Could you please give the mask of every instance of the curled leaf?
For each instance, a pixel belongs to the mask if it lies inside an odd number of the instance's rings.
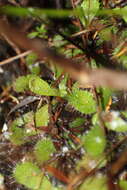
[[[40,77],[36,76],[32,76],[29,81],[29,89],[34,93],[39,95],[50,96],[59,96],[59,92],[58,90],[51,87],[50,86],[47,82],[41,79]]]

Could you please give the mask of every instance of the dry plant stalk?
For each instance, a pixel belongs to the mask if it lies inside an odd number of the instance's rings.
[[[85,86],[87,85],[100,86],[105,86],[121,90],[127,90],[127,82],[126,84],[127,78],[127,73],[125,72],[120,72],[114,71],[107,69],[93,69],[93,70],[89,68],[83,67],[70,59],[65,58],[64,56],[59,54],[47,47],[45,43],[41,40],[35,39],[28,39],[25,34],[26,33],[21,32],[14,27],[11,26],[1,19],[0,22],[0,32],[1,34],[5,34],[8,38],[9,39],[16,44],[21,48],[26,50],[30,50],[35,51],[40,59],[45,59],[52,60],[54,64],[56,64],[64,69],[64,71],[69,73],[72,78],[76,80],[81,84]]]
[[[24,57],[31,53],[33,51],[27,50],[29,51],[24,52],[12,57],[0,62],[0,66],[2,66],[16,60]]]

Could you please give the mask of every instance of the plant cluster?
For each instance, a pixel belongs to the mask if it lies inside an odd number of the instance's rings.
[[[19,103],[11,109],[7,117],[8,135],[9,146],[15,150],[21,150],[21,156],[15,156],[16,164],[12,167],[12,171],[11,175],[17,183],[22,184],[21,189],[24,188],[34,190],[71,190],[75,189],[80,190],[100,190],[98,189],[107,190],[116,189],[127,190],[126,153],[127,112],[126,99],[126,92],[120,89],[119,91],[113,88],[102,86],[98,87],[91,85],[83,85],[74,79],[61,67],[54,64],[52,60],[40,60],[36,53],[30,52],[25,59],[25,66],[21,64],[20,67],[25,70],[22,75],[18,76],[12,84],[8,84],[14,89],[10,89],[12,99],[17,101],[21,99]],[[127,7],[125,1],[97,0],[83,0],[79,2],[71,0],[66,4],[66,8],[71,8],[63,10],[45,9],[24,7],[6,6],[0,7],[1,14],[25,17],[29,17],[32,21],[31,26],[27,32],[27,37],[31,39],[38,38],[47,43],[50,48],[70,59],[75,60],[77,65],[93,69],[104,68],[115,70],[126,71],[127,67],[126,42],[127,34],[126,30],[127,24]],[[2,179],[1,186],[4,185],[4,172],[1,172],[0,178]],[[7,131],[2,133],[5,137]],[[13,150],[11,156],[13,159]]]

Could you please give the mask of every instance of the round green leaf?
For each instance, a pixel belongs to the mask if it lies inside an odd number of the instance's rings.
[[[87,134],[82,137],[83,145],[83,146],[88,153],[92,156],[99,156],[103,153],[106,146],[106,140],[102,129],[100,129],[102,128],[98,126],[94,126],[88,133],[89,134]]]
[[[34,190],[34,189],[38,190],[40,186],[43,176],[43,174],[39,168],[34,164],[30,162],[23,162],[25,163],[21,163],[17,165],[15,169],[13,174],[17,182],[26,186],[26,187]]]
[[[39,141],[38,141],[36,145],[35,146],[35,151],[34,151],[37,161],[42,163],[46,161],[50,158],[51,154],[55,152],[55,148],[51,140],[49,139],[44,139]]]
[[[87,91],[79,90],[78,89],[71,92],[73,93],[67,96],[68,103],[72,105],[74,108],[82,113],[86,114],[90,114],[96,112],[96,103],[93,97],[92,93],[91,93]]]

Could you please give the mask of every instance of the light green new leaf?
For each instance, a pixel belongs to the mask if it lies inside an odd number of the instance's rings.
[[[81,118],[79,117],[77,118],[73,121],[70,123],[69,122],[69,127],[78,127],[82,125],[84,123],[85,119],[86,118]]]
[[[96,103],[91,92],[86,91],[77,89],[74,89],[71,94],[67,96],[68,103],[72,105],[74,108],[82,113],[86,114],[90,114],[96,112]]]
[[[14,84],[14,88],[16,92],[23,92],[23,91],[28,89],[28,78],[26,76],[22,76],[18,78],[17,78]]]
[[[59,86],[60,96],[63,97],[67,95],[67,87],[66,82],[67,84],[68,75],[65,75],[63,79],[59,84]]]
[[[21,163],[17,165],[13,173],[14,177],[18,183],[25,185],[26,187],[31,189],[34,190],[34,189],[37,190],[39,189],[43,176],[43,174],[41,170],[34,164],[31,162],[23,162],[25,163]]]
[[[45,81],[40,78],[41,77],[35,76],[31,76],[31,78],[29,80],[29,87],[32,92],[39,95],[50,96],[59,96],[59,91],[57,89],[50,87],[50,85]]]
[[[26,59],[26,63],[29,70],[33,75],[39,75],[40,71],[40,67],[38,63],[36,62],[37,60],[37,55],[34,53],[29,53],[31,54],[27,55]]]
[[[21,116],[23,117],[16,118],[12,123],[10,127],[10,133],[11,131],[10,140],[14,145],[20,145],[25,143],[26,142],[25,138],[29,136],[34,135],[36,134],[36,130],[34,128],[26,127],[31,125],[30,124],[34,122],[33,113],[34,112],[29,112],[23,115]]]
[[[106,146],[106,139],[103,132],[102,128],[98,126],[94,126],[88,133],[89,134],[84,135],[82,138],[83,146],[88,153],[92,156],[99,156],[103,153]]]
[[[87,21],[87,23],[90,23],[96,14],[99,9],[99,0],[83,0],[82,4],[81,5],[81,6],[83,10],[84,16]],[[84,25],[84,21],[82,17],[81,21],[82,19],[82,21]]]
[[[37,56],[35,53],[29,53],[31,54],[27,55],[26,59],[26,63],[27,65],[31,65],[35,63],[36,62],[38,57]]]
[[[34,151],[36,158],[39,163],[41,162],[42,163],[46,161],[50,158],[51,154],[55,152],[55,148],[51,140],[49,139],[44,139],[39,141],[38,141],[36,145],[35,146],[35,151]]]
[[[48,105],[49,104],[47,104],[43,106],[38,110],[37,111],[35,114],[35,118],[36,126],[38,127],[43,126],[47,126],[49,121]]]
[[[65,41],[61,35],[55,35],[53,39],[53,45],[58,48],[66,44],[68,42],[66,41]]]
[[[111,98],[112,92],[112,90],[108,88],[101,88],[102,98],[102,106],[103,110],[105,110]]]

